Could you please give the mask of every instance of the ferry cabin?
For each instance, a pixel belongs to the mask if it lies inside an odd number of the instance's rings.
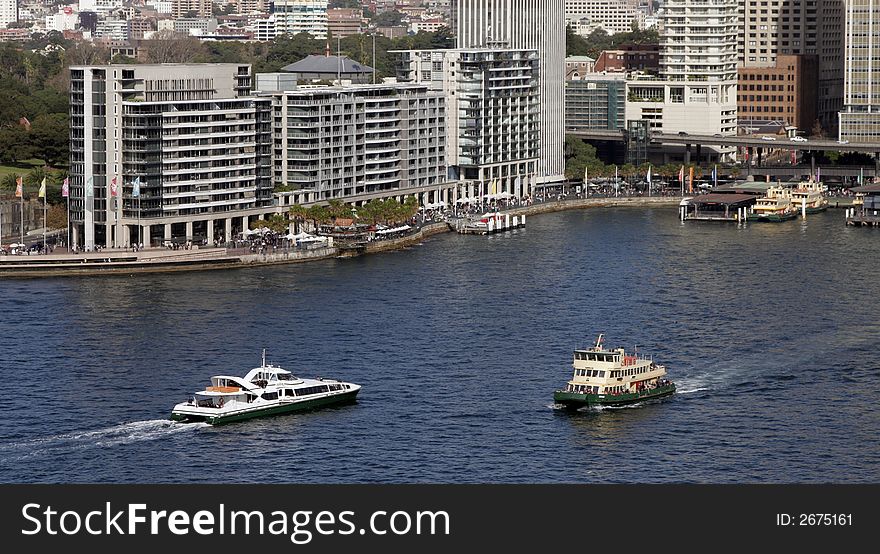
[[[270,366],[252,370],[243,378],[231,376],[215,376],[211,378],[211,384],[203,391],[195,393],[192,404],[201,408],[222,408],[232,401],[248,404],[253,404],[259,398],[265,401],[275,401],[290,402],[302,397],[351,389],[349,384],[331,382],[309,385],[305,380],[295,377],[290,371]]]
[[[575,350],[573,363],[574,373],[573,378],[568,384],[567,391],[588,394],[617,394],[634,393],[656,383],[657,380],[665,375],[665,369],[661,366],[655,365],[652,361],[634,356],[626,355],[623,347],[612,351]]]

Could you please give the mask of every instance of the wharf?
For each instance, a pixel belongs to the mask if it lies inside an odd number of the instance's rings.
[[[469,218],[461,218],[450,220],[449,223],[450,228],[460,234],[488,235],[525,227],[525,215],[513,215],[508,212],[496,212],[492,213],[487,213],[482,216]]]

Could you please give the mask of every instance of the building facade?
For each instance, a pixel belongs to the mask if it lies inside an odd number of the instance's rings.
[[[337,38],[344,38],[353,35],[357,35],[363,32],[363,10],[355,8],[331,8],[327,10],[328,30],[332,37]]]
[[[816,117],[825,129],[833,132],[837,126],[837,114],[841,110],[843,97],[843,38],[844,0],[746,0],[739,3],[740,25],[738,43],[739,67],[744,68],[775,67],[779,56],[799,55],[817,56],[818,66],[816,101]]]
[[[260,89],[254,94],[271,101],[274,118],[274,182],[291,190],[284,195],[288,204],[300,204],[370,195],[404,194],[439,186],[446,182],[446,158],[445,147],[446,113],[442,95],[428,90],[427,86],[393,83],[366,85],[295,87],[290,74],[261,74],[258,79]]]
[[[626,128],[626,78],[621,75],[588,74],[577,79],[568,80],[565,85],[566,101],[565,105],[566,119],[566,130],[572,132],[585,132],[593,130],[604,130],[619,131]]]
[[[738,99],[738,114],[740,118],[753,119],[782,120],[788,125],[795,127],[804,134],[810,133],[817,119],[817,104],[818,58],[814,55],[778,55],[770,67],[739,68]]]
[[[880,142],[880,0],[848,0],[846,4],[844,90],[843,108],[839,115],[839,139],[854,142]]]
[[[709,5],[701,0],[667,0],[664,4],[663,26],[660,55],[660,77],[640,77],[629,80],[627,87],[627,120],[647,120],[650,129],[666,133],[687,132],[697,134],[712,134],[735,135],[737,127],[737,0],[720,0]],[[731,156],[733,150],[721,148],[718,153]]]
[[[293,35],[305,32],[317,39],[326,39],[328,32],[328,19],[327,14],[328,4],[327,0],[275,0],[271,3],[276,35],[288,34]]]
[[[0,28],[6,28],[11,23],[18,21],[18,0],[0,0]]]
[[[212,0],[172,0],[172,9],[171,14],[174,19],[187,18],[210,18],[213,14],[213,5]]]
[[[564,6],[566,23],[571,26],[575,33],[585,37],[598,29],[602,29],[609,34],[613,34],[631,31],[634,25],[639,28],[643,28],[644,13],[639,10],[639,0],[565,0]]]
[[[480,48],[484,47],[537,50],[539,56],[541,100],[541,152],[538,170],[538,184],[557,183],[564,180],[564,147],[565,133],[564,112],[565,94],[564,90],[566,38],[563,0],[454,0],[452,6],[453,29],[457,40],[457,48]]]
[[[537,50],[475,48],[444,50],[416,50],[399,52],[398,79],[408,82],[422,83],[445,95],[448,114],[446,144],[450,180],[463,183],[462,194],[468,197],[507,193],[521,198],[537,184],[538,163],[540,158],[540,95],[539,62]]]
[[[566,80],[579,79],[595,71],[595,66],[596,60],[588,56],[570,56],[565,59],[566,74],[565,75]]]
[[[624,45],[615,50],[605,50],[596,58],[594,72],[612,72],[629,73],[638,71],[649,73],[658,73],[660,68],[659,62],[660,58],[660,44],[644,44],[642,45]]]
[[[247,64],[183,64],[119,65],[107,66],[75,66],[70,68],[70,182],[71,218],[74,242],[84,248],[126,246],[139,242],[152,245],[168,239],[228,239],[248,226],[248,218],[273,212],[271,100],[251,97],[251,69]]]

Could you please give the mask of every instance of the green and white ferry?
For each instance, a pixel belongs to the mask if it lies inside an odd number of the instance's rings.
[[[176,405],[172,410],[171,419],[184,422],[206,422],[213,425],[217,425],[254,418],[314,409],[330,405],[354,402],[361,386],[351,383],[330,379],[307,379],[295,377],[290,371],[266,363],[264,349],[261,367],[250,370],[244,378],[223,375],[211,377],[211,384],[203,391],[197,392],[187,401]]]
[[[577,408],[587,406],[620,406],[672,395],[676,389],[675,385],[665,377],[667,373],[665,366],[657,364],[651,359],[633,355],[627,355],[624,348],[609,350],[602,346],[604,335],[600,334],[595,345],[591,348],[575,350],[573,363],[574,375],[565,388],[554,393],[555,402],[567,408]]]

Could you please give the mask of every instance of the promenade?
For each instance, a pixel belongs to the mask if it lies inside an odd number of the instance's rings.
[[[165,248],[149,248],[134,252],[130,249],[105,249],[100,252],[70,254],[57,250],[51,254],[35,255],[0,255],[0,278],[22,278],[112,275],[239,268],[303,262],[333,258],[341,254],[337,245],[305,248],[279,248],[257,253],[247,248],[197,247],[187,250],[172,250]],[[500,209],[512,215],[533,215],[567,210],[606,207],[678,206],[679,197],[600,197],[553,199],[532,204]],[[452,231],[444,220],[427,220],[413,233],[395,239],[371,241],[361,253],[367,254],[404,248],[420,242],[428,236]]]

